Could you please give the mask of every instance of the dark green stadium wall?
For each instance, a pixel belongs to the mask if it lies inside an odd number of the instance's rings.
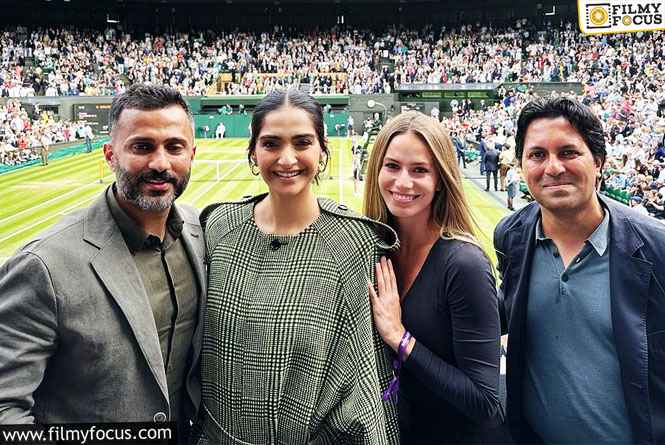
[[[219,122],[223,121],[226,128],[226,137],[248,137],[251,118],[251,111],[262,95],[254,97],[249,101],[246,96],[230,96],[226,97],[186,97],[195,118],[196,137],[204,137],[203,127],[209,126],[208,137],[214,137],[214,133]],[[99,106],[109,107],[112,101],[113,97],[98,97],[82,96],[76,97],[67,96],[63,97],[27,97],[18,99],[27,109],[32,110],[37,103],[42,109],[47,108],[54,111],[61,119],[73,121],[78,115],[77,110],[84,106],[94,107]],[[330,111],[324,114],[324,121],[327,127],[327,136],[336,136],[335,124],[345,125],[348,117],[349,96],[334,95],[329,97],[321,96],[315,98],[324,106],[330,104]],[[108,123],[105,119],[93,125],[96,134],[106,134],[108,129]],[[225,103],[232,104],[233,114],[223,115],[216,110],[217,106],[221,107]],[[204,112],[206,102],[215,104],[215,112]],[[238,107],[240,103],[246,104],[246,114],[238,114]],[[4,104],[8,99],[0,97],[0,104]]]
[[[430,88],[425,96],[406,97],[402,92],[390,94],[344,96],[340,95],[320,96],[314,97],[325,107],[324,119],[328,136],[346,135],[345,127],[349,116],[353,117],[356,131],[362,128],[363,121],[378,112],[383,118],[396,115],[405,109],[416,109],[428,115],[435,105],[444,113],[450,111],[450,102],[458,92],[474,92],[474,84],[467,84],[463,90],[457,91],[445,84],[422,85]],[[248,137],[252,111],[254,107],[263,96],[247,96],[186,97],[194,115],[196,137],[215,137],[215,129],[220,122],[224,122],[226,129],[225,137]],[[53,109],[61,119],[76,120],[83,108],[109,108],[113,97],[68,97],[35,97],[19,98],[20,102],[30,111],[38,103],[42,109]],[[530,88],[542,95],[553,91],[582,93],[581,83],[569,83],[539,82],[537,83],[503,83],[505,88],[522,90]],[[105,118],[97,122],[93,122],[93,127],[97,135],[107,134],[108,124]],[[495,90],[502,84],[496,83],[484,101],[485,106],[496,102]],[[480,98],[469,96],[477,109],[480,105]],[[231,108],[232,114],[222,114],[221,109],[226,106]],[[367,105],[371,99],[375,102],[374,108]],[[0,104],[6,102],[7,98],[0,98]],[[240,112],[241,103],[244,107],[244,111]],[[105,116],[102,112],[98,116]],[[439,93],[437,97],[432,94]]]
[[[225,132],[225,137],[249,137],[250,132],[251,114],[233,114],[229,115],[211,114],[194,114],[196,138],[212,138],[216,137],[216,129],[220,122],[224,122]],[[324,120],[327,130],[327,136],[337,136],[336,125],[346,126],[348,116],[348,112],[344,111],[332,111],[328,113],[324,113]]]

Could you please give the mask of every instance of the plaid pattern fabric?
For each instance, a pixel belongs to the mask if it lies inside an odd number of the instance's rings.
[[[222,204],[209,215],[206,239],[209,262],[209,279],[202,354],[202,397],[208,419],[203,429],[210,443],[291,444],[392,444],[398,442],[396,410],[392,402],[382,402],[381,395],[391,376],[390,361],[385,346],[373,327],[366,279],[373,279],[373,264],[382,252],[397,247],[397,236],[389,227],[359,216],[328,200],[319,200],[322,215],[299,235],[281,236],[263,234],[253,222],[253,206],[263,195],[238,203]],[[281,244],[276,250],[274,240]]]

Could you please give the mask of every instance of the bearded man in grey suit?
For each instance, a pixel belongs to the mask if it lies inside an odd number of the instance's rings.
[[[135,85],[113,100],[111,111],[111,142],[104,146],[104,156],[115,174],[116,182],[105,190],[91,207],[71,214],[22,248],[0,268],[0,424],[97,422],[145,422],[176,421],[183,436],[201,397],[195,380],[187,381],[190,366],[199,350],[196,332],[205,293],[204,244],[196,210],[173,202],[186,188],[195,151],[191,110],[178,92],[163,86]]]

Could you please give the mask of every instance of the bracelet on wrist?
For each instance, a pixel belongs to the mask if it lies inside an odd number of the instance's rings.
[[[393,370],[393,376],[387,388],[383,393],[382,400],[386,401],[392,398],[397,402],[399,389],[399,373],[402,363],[407,359],[407,349],[412,336],[406,329],[398,345],[397,356],[392,362]]]
[[[400,341],[398,349],[398,357],[401,363],[406,362],[407,354],[407,349],[412,336],[408,330],[405,331]]]

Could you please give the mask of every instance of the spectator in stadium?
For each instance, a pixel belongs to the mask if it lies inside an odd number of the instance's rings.
[[[401,441],[406,444],[463,443],[478,441],[482,426],[494,426],[503,421],[503,413],[498,394],[500,353],[499,348],[500,324],[495,282],[490,261],[479,245],[474,233],[474,225],[469,207],[465,199],[453,145],[442,126],[430,117],[416,111],[410,111],[393,118],[382,128],[370,155],[366,181],[364,211],[367,216],[392,225],[400,238],[400,249],[376,264],[376,292],[370,283],[371,304],[378,332],[395,354],[395,372],[399,377],[399,412]]]
[[[634,210],[646,216],[650,215],[648,211],[644,206],[642,202],[642,198],[639,196],[633,196],[630,200],[630,207]]]
[[[507,192],[507,208],[514,211],[514,198],[516,197],[519,186],[520,180],[520,176],[515,165],[511,164],[506,174]]]
[[[40,151],[42,166],[47,166],[48,164],[50,144],[51,144],[51,140],[49,136],[46,131],[42,131],[41,135],[39,135],[39,140],[41,147]]]
[[[463,141],[460,138],[457,133],[452,133],[452,140],[455,147],[458,165],[461,163],[463,168],[466,169],[465,149]]]
[[[479,139],[479,144],[478,148],[479,152],[479,164],[480,172],[481,176],[485,176],[486,171],[485,162],[485,154],[488,149],[488,145],[486,137],[481,132]]]
[[[354,142],[352,146],[352,165],[354,185],[354,196],[360,194],[361,182],[363,178],[363,168],[364,152],[363,145],[360,145],[360,137],[354,134],[354,139],[357,139],[357,142]]]
[[[656,190],[651,189],[645,196],[643,204],[649,213],[651,215],[657,219],[661,220],[665,219],[665,209],[663,201],[663,195]]]
[[[507,402],[508,422],[514,439],[519,443],[665,443],[665,304],[665,267],[665,228],[654,220],[598,195],[595,189],[607,154],[602,123],[589,108],[573,99],[558,97],[537,100],[526,105],[522,110],[517,123],[516,156],[521,163],[523,175],[535,202],[502,220],[496,228],[494,238],[502,281],[501,287],[510,342],[507,353]]]
[[[84,128],[83,129],[84,139],[86,148],[86,152],[88,153],[92,152],[92,141],[94,136],[92,128],[89,124],[85,124]]]
[[[198,305],[204,300],[205,278],[203,236],[195,209],[173,203],[186,187],[195,150],[192,129],[192,117],[187,104],[178,92],[164,86],[136,85],[114,99],[111,109],[111,142],[104,147],[105,157],[117,178],[89,208],[71,214],[17,252],[0,267],[0,388],[0,424],[30,424],[177,421],[183,443],[200,394],[185,385],[198,317]]]
[[[216,138],[219,139],[223,139],[225,135],[226,129],[226,128],[223,122],[220,122],[216,128]]]
[[[203,352],[201,361],[203,408],[198,429],[202,430],[200,443],[332,443],[390,444],[398,442],[396,408],[390,401],[381,401],[381,392],[387,387],[391,366],[383,343],[373,335],[372,317],[368,302],[367,277],[373,276],[373,265],[381,253],[397,246],[396,234],[389,227],[360,216],[330,200],[316,198],[311,187],[325,169],[329,155],[321,106],[310,96],[295,89],[271,92],[256,106],[252,118],[248,157],[252,173],[261,176],[269,192],[234,203],[219,203],[208,208],[202,213],[209,263],[208,300],[203,333]]]
[[[503,149],[499,155],[499,173],[500,191],[506,191],[507,174],[509,170],[514,164],[514,148],[507,144],[503,144]]]
[[[486,186],[485,191],[489,191],[490,187],[490,177],[493,177],[494,192],[498,190],[498,180],[497,175],[499,167],[499,153],[495,147],[495,144],[490,140],[486,151],[483,156],[481,162],[485,165],[486,182]]]
[[[430,114],[432,118],[439,122],[440,118],[439,120],[440,113],[439,108],[436,106],[434,106],[431,110]]]

